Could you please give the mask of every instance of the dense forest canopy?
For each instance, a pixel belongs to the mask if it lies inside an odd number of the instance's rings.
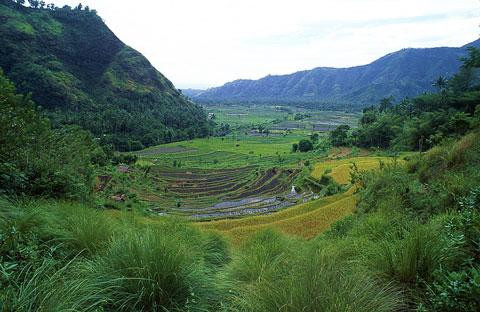
[[[34,100],[51,120],[54,127],[62,125],[78,125],[91,132],[105,144],[111,144],[118,150],[137,150],[151,145],[205,136],[211,133],[211,126],[203,109],[184,98],[168,79],[158,72],[143,55],[122,43],[108,28],[94,10],[82,6],[57,8],[53,5],[47,5],[42,1],[29,1],[30,7],[24,6],[25,1],[0,0],[0,66],[8,77],[14,82],[21,93],[31,93]]]

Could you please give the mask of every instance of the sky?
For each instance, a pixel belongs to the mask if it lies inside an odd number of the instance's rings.
[[[82,4],[96,10],[110,28],[122,41],[144,54],[156,68],[174,83],[177,88],[205,88],[219,86],[236,79],[256,79],[269,75],[285,74],[322,66],[335,67],[347,67],[367,64],[384,55],[404,48],[415,47],[462,46],[479,38],[480,32],[480,0],[289,0],[141,0],[129,1],[107,0],[83,0]],[[78,4],[79,0],[54,0],[57,6]]]

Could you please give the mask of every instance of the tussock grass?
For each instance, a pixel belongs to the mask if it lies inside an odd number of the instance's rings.
[[[140,232],[132,231],[122,233],[122,236],[115,238],[106,254],[95,260],[91,263],[93,276],[106,276],[120,281],[117,291],[112,299],[112,308],[119,311],[145,310],[194,311],[202,311],[211,309],[216,293],[214,279],[209,274],[204,262],[203,255],[194,245],[186,242],[185,232],[176,227],[176,231],[167,231],[167,228],[158,228],[151,227]],[[196,241],[194,236],[191,241]]]
[[[244,272],[235,279],[242,282],[229,307],[231,311],[400,311],[403,307],[403,297],[401,292],[389,284],[385,284],[373,279],[361,271],[352,270],[350,265],[333,248],[318,248],[318,244],[308,245],[296,242],[268,231],[253,237],[242,250],[242,258],[237,262],[233,262],[230,268],[233,272]]]
[[[1,267],[0,284],[11,275],[17,279],[8,283],[10,289],[0,292],[0,300],[8,311],[100,311],[104,309],[116,311],[165,310],[172,311],[202,311],[217,310],[221,297],[220,282],[216,278],[216,270],[228,263],[230,255],[226,241],[216,233],[204,233],[180,220],[170,218],[147,223],[145,219],[121,211],[115,219],[105,213],[80,204],[42,202],[17,205],[2,201],[0,213],[0,245]],[[37,264],[39,255],[45,259],[44,263]],[[3,235],[13,231],[12,237]],[[20,257],[30,257],[24,260]]]
[[[46,224],[46,231],[60,242],[68,245],[71,250],[76,253],[85,253],[92,255],[105,249],[110,242],[114,234],[116,224],[115,221],[108,217],[103,211],[92,209],[81,204],[65,203],[48,203],[42,207],[43,212],[42,217],[44,224]]]
[[[288,238],[273,230],[270,229],[256,233],[250,240],[247,240],[237,253],[235,258],[227,268],[227,274],[229,278],[237,282],[251,284],[260,282],[264,280],[270,280],[281,275],[288,274],[289,268],[289,261],[297,249],[296,241],[292,238]]]
[[[12,288],[7,291],[7,296],[8,300],[4,303],[2,311],[33,312],[46,312],[57,311],[61,312],[80,311],[99,311],[109,300],[109,295],[115,291],[115,284],[110,281],[103,281],[99,279],[94,279],[75,268],[73,262],[69,262],[62,266],[52,260],[45,260],[41,266],[35,269],[29,267],[22,271],[15,282],[16,286],[16,291]]]
[[[387,232],[387,237],[381,243],[377,244],[371,254],[367,254],[368,260],[372,267],[381,274],[402,284],[414,284],[419,281],[430,281],[434,271],[438,269],[443,265],[447,265],[459,252],[456,246],[449,244],[441,234],[441,229],[433,227],[432,225],[415,225],[406,233],[404,233],[404,237],[400,239],[390,232]]]

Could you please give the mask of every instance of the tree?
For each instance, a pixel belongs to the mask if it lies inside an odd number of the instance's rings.
[[[295,153],[299,150],[298,149],[299,145],[297,143],[293,143],[295,144],[292,144],[292,152]]]
[[[0,194],[7,196],[11,194],[19,195],[24,194],[34,196],[50,197],[85,198],[90,194],[93,186],[93,173],[92,160],[94,156],[98,159],[98,146],[89,133],[74,127],[65,127],[53,130],[46,119],[37,113],[34,102],[27,96],[17,94],[14,85],[0,72],[0,125]]]
[[[298,145],[298,150],[301,152],[307,152],[313,150],[313,144],[310,140],[306,139],[301,139]]]
[[[393,97],[387,97],[389,98],[384,98],[380,100],[379,106],[379,110],[380,112],[384,112],[388,110],[393,107]]]
[[[330,132],[330,138],[332,145],[337,147],[340,146],[345,146],[349,144],[349,136],[350,126],[346,125],[340,125],[334,130]]]
[[[36,8],[38,8],[40,4],[38,0],[28,0],[29,3],[31,7]]]
[[[374,106],[372,106],[365,108],[363,111],[362,118],[361,116],[360,123],[362,125],[364,125],[372,123],[377,120],[377,115],[378,111],[377,110]]]
[[[439,92],[444,92],[448,85],[448,82],[446,78],[442,76],[439,76],[435,82],[434,81],[433,86],[437,88]]]
[[[449,82],[449,86],[453,91],[455,93],[461,93],[470,90],[474,87],[480,83],[478,78],[478,74],[476,74],[476,69],[480,67],[480,49],[469,47],[468,50],[469,54],[468,57],[462,59],[463,64],[460,70]]]

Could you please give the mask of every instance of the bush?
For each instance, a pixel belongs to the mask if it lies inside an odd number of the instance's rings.
[[[313,150],[313,144],[310,140],[304,139],[298,143],[298,150],[301,152],[307,152]]]
[[[332,145],[337,147],[340,146],[348,146],[350,143],[351,139],[349,138],[350,126],[346,125],[340,125],[334,130],[329,135]]]
[[[25,312],[36,311],[40,312],[61,311],[79,311],[92,312],[99,311],[108,301],[113,288],[112,284],[90,278],[80,271],[70,262],[62,266],[52,260],[45,260],[43,264],[35,270],[27,269],[18,276],[16,281],[17,289],[9,288],[5,290],[5,298],[0,295],[0,306],[3,311],[12,311]]]
[[[429,290],[429,306],[432,311],[454,311],[471,312],[478,311],[478,307],[480,306],[480,268],[476,267],[473,267],[469,269],[456,272],[445,272],[442,270],[437,273],[436,281]]]
[[[390,286],[382,286],[362,273],[349,270],[347,264],[331,250],[321,250],[314,248],[303,250],[298,250],[290,260],[291,263],[289,273],[277,276],[275,279],[261,278],[253,289],[248,287],[237,302],[236,308],[240,311],[397,311],[403,308],[401,293]],[[278,265],[276,262],[271,265]]]
[[[400,239],[390,236],[378,245],[375,253],[371,256],[373,267],[386,277],[393,279],[404,285],[414,285],[420,282],[428,282],[432,280],[434,271],[448,264],[458,253],[457,245],[453,244],[449,245],[441,233],[440,229],[430,226],[416,226],[405,234],[405,238]]]
[[[111,308],[117,311],[152,310],[206,311],[213,308],[218,295],[213,278],[205,264],[201,253],[195,245],[197,239],[188,228],[165,226],[160,227],[153,227],[138,231],[128,231],[116,236],[107,252],[102,256],[92,262],[92,273],[95,280],[105,278],[105,282],[112,281],[118,281],[115,292],[112,299]]]

